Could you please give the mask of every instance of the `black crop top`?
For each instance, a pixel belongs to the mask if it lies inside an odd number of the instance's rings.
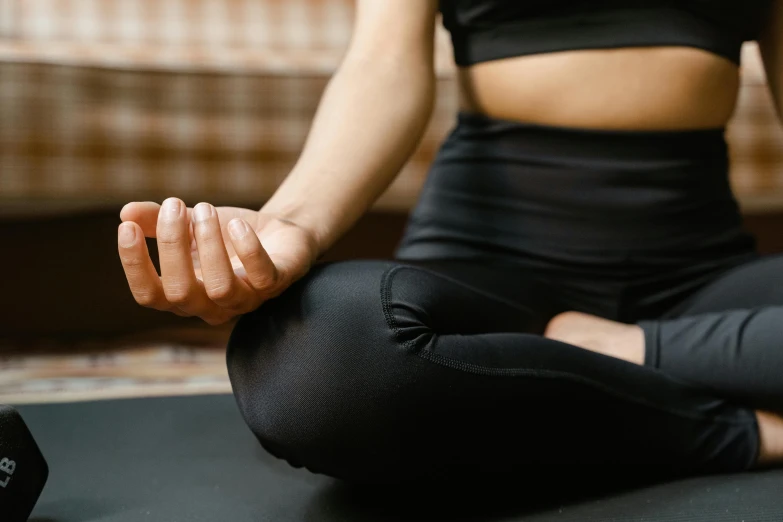
[[[456,63],[462,66],[501,58],[568,50],[672,45],[700,48],[739,63],[742,42],[756,38],[768,15],[772,0],[439,0],[445,26],[451,33]]]

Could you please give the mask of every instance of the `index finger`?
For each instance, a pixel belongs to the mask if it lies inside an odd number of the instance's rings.
[[[120,225],[118,229],[118,248],[121,261],[130,290],[136,301],[143,306],[164,311],[171,308],[165,297],[160,278],[152,262],[145,242],[138,232],[138,226],[131,221]]]

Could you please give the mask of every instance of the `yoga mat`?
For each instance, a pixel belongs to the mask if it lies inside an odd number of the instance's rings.
[[[783,470],[697,478],[579,499],[556,490],[544,495],[523,485],[510,485],[505,490],[424,486],[360,488],[291,467],[265,453],[242,421],[232,395],[188,396],[19,406],[20,410],[48,460],[51,471],[49,482],[31,518],[32,522],[275,522],[464,521],[487,522],[729,522],[778,522],[783,520]]]

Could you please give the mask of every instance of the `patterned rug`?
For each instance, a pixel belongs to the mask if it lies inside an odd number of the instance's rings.
[[[11,404],[50,402],[64,402],[118,398],[231,392],[225,362],[225,348],[230,330],[229,326],[216,329],[197,328],[154,331],[130,337],[60,342],[41,340],[22,346],[18,344],[0,344],[0,403]]]

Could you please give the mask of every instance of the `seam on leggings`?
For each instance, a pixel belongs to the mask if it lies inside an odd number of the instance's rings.
[[[380,289],[382,307],[387,326],[392,330],[395,339],[398,343],[401,342],[401,332],[393,316],[391,309],[390,281],[393,274],[399,267],[392,267],[385,270],[381,276]],[[403,347],[408,348],[407,343],[403,342]]]
[[[474,292],[496,302],[510,306],[516,309],[530,314],[535,316],[535,312],[531,309],[464,283],[460,281],[431,270],[421,267],[409,265],[399,265],[391,267],[384,272],[381,278],[381,296],[382,306],[387,325],[393,332],[396,340],[406,351],[417,352],[416,341],[413,339],[406,341],[402,340],[403,335],[394,317],[392,310],[391,284],[395,276],[403,270],[420,271]]]
[[[494,301],[528,313],[535,314],[532,309],[508,299],[503,298],[474,286],[440,273],[434,270],[423,267],[411,265],[399,265],[389,268],[386,273],[383,282],[384,288],[384,292],[390,295],[390,287],[391,281],[396,273],[405,270],[424,272],[438,278],[474,292]]]
[[[404,269],[423,270],[419,267],[403,266],[393,266],[385,271],[381,278],[381,296],[382,306],[387,325],[393,332],[396,340],[402,345],[405,350],[425,360],[453,369],[485,376],[512,377],[533,377],[553,379],[560,378],[577,382],[596,388],[621,399],[636,403],[646,407],[688,419],[718,421],[726,424],[739,425],[746,425],[755,423],[755,418],[744,421],[723,418],[722,416],[708,417],[681,410],[663,407],[638,397],[629,396],[593,379],[569,372],[550,370],[532,370],[524,368],[496,368],[486,367],[452,359],[439,354],[418,349],[415,340],[403,341],[401,331],[394,318],[391,308],[391,283],[395,274]],[[451,280],[448,276],[442,279]]]
[[[518,310],[534,315],[536,314],[532,309],[518,304],[506,299],[502,298],[457,280],[434,271],[421,267],[409,265],[397,265],[389,268],[384,272],[381,278],[381,296],[382,306],[387,324],[387,326],[393,331],[396,341],[401,344],[404,349],[415,352],[415,340],[402,341],[402,332],[395,319],[392,310],[391,284],[395,275],[403,270],[420,271],[474,292],[494,301],[510,306]]]
[[[641,398],[629,395],[619,391],[599,381],[580,375],[569,372],[552,370],[533,370],[522,368],[491,368],[456,360],[428,351],[416,351],[416,355],[433,363],[470,373],[487,376],[510,377],[526,377],[569,380],[593,387],[623,400],[639,404],[646,407],[688,419],[699,420],[719,421],[726,424],[737,425],[752,425],[755,421],[752,417],[747,420],[740,421],[726,418],[721,416],[709,417],[677,409],[664,407]]]

